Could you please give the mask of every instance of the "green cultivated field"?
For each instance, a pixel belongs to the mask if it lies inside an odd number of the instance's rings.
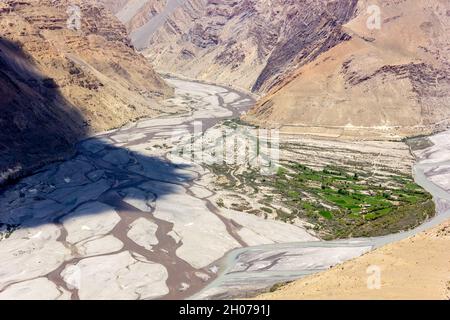
[[[261,187],[269,187],[271,193],[264,192],[263,198],[260,202],[262,212],[266,214],[276,213],[278,219],[289,222],[298,217],[315,225],[315,230],[323,239],[334,239],[338,238],[380,236],[412,228],[434,215],[435,209],[431,196],[419,186],[415,184],[412,178],[400,173],[393,173],[387,177],[372,177],[370,172],[350,172],[342,168],[329,166],[320,171],[312,169],[298,163],[284,162],[275,176],[261,176],[257,170],[250,169],[238,174],[228,167],[224,166],[212,166],[211,168],[215,174],[225,176],[228,182],[223,187],[236,191],[245,186],[249,193],[257,195]],[[279,209],[280,205],[285,209]]]

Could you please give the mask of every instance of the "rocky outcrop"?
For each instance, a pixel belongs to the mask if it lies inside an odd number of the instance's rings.
[[[301,3],[304,7],[297,6],[288,11],[288,17],[289,21],[286,25],[285,35],[271,53],[265,67],[258,78],[253,88],[253,91],[272,88],[276,84],[281,82],[285,74],[298,67],[314,60],[321,54],[341,43],[347,41],[352,37],[342,30],[342,25],[349,21],[354,13],[357,0],[354,1],[330,1],[324,2],[312,1]],[[275,81],[269,81],[275,74],[276,76]]]
[[[259,125],[280,127],[286,132],[304,134],[323,135],[337,137],[353,137],[395,139],[413,135],[426,134],[445,128],[450,122],[450,42],[448,21],[450,8],[450,2],[437,0],[421,2],[411,0],[397,1],[360,1],[354,18],[342,27],[346,40],[337,43],[318,54],[313,54],[297,67],[292,75],[273,87],[268,94],[245,116],[245,120]],[[380,9],[380,28],[371,28],[368,22],[374,13],[369,7],[375,5]],[[333,39],[340,39],[337,34]]]
[[[146,24],[161,12],[164,8],[166,4],[166,0],[97,0],[99,4],[103,5],[104,7],[108,9],[126,26],[130,33],[136,30]]]
[[[128,29],[135,44],[148,56],[158,69],[162,71],[247,89],[264,96],[254,109],[245,117],[246,121],[265,126],[280,127],[287,132],[342,137],[353,137],[361,134],[366,138],[398,139],[405,136],[428,133],[445,128],[449,121],[449,29],[448,22],[450,3],[445,0],[418,2],[413,0],[391,1],[344,0],[340,1],[310,0],[222,0],[166,0],[142,0],[154,10],[139,13],[147,17],[147,22]],[[380,28],[374,24],[378,8],[380,12]]]
[[[263,93],[282,81],[297,67],[314,59],[323,52],[350,38],[340,27],[353,16],[357,0],[330,1],[326,0],[242,0],[188,0],[184,1],[172,0],[149,0],[135,1],[130,0],[116,15],[123,18],[125,11],[132,12],[126,8],[134,7],[136,13],[126,21],[134,45],[143,51],[160,71],[180,74],[194,78],[211,81]]]
[[[161,99],[172,94],[172,90],[153,70],[147,59],[136,53],[129,41],[125,27],[101,6],[93,5],[91,1],[8,0],[1,3],[0,10],[0,120],[2,128],[0,135],[0,151],[2,155],[0,166],[0,182],[47,162],[58,158],[70,151],[73,142],[93,131],[100,131],[120,126],[129,121],[141,117],[161,114],[159,103]],[[81,15],[80,25],[67,25],[71,14]],[[69,9],[75,4],[80,9]]]

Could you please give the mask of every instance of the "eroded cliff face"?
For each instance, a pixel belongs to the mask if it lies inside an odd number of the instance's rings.
[[[287,77],[293,70],[350,37],[340,27],[354,15],[357,0],[241,0],[152,0],[130,1],[115,15],[123,18],[126,12],[130,13],[125,20],[134,45],[149,57],[157,69],[166,72],[181,74],[190,77],[243,88],[260,93],[266,92]]]
[[[296,69],[294,74],[276,86],[245,116],[245,120],[265,126],[281,127],[285,132],[342,137],[355,137],[388,139],[428,133],[445,128],[450,123],[450,35],[450,0],[417,1],[413,0],[391,1],[366,1],[360,0],[355,17],[342,28],[349,38],[317,56],[312,60]],[[370,5],[377,5],[380,9],[380,29],[367,27],[370,15],[368,9]]]
[[[161,114],[162,110],[158,103],[163,98],[172,94],[172,90],[154,71],[147,59],[135,52],[128,39],[125,27],[112,15],[99,6],[93,5],[91,1],[7,0],[0,4],[0,119],[2,130],[0,134],[0,147],[2,158],[0,165],[0,181],[46,162],[60,157],[69,151],[76,140],[93,131],[99,131],[117,127],[136,118]],[[78,5],[80,9],[80,29],[69,27],[67,23],[70,15],[79,13],[68,10],[70,5]]]
[[[221,0],[141,0],[129,1],[128,6],[140,2],[142,10],[137,10],[146,20],[128,29],[134,44],[162,71],[247,89],[264,96],[255,108],[244,119],[258,125],[282,127],[288,132],[330,136],[335,137],[363,135],[367,137],[388,139],[433,132],[446,126],[449,113],[449,38],[450,4],[448,0],[419,1],[415,0],[377,1],[357,0],[327,1],[323,0]],[[373,5],[380,9],[380,29],[368,27],[374,16]]]
[[[162,11],[166,5],[166,0],[98,0],[96,1],[109,10],[126,26],[130,33],[138,29],[150,21]]]

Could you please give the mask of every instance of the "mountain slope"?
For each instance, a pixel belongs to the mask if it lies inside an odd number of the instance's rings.
[[[144,52],[150,59],[158,70],[180,74],[190,77],[243,88],[257,92],[265,92],[284,79],[291,70],[348,38],[340,26],[352,18],[357,0],[299,0],[246,0],[242,1],[228,0],[219,1],[215,0],[129,0],[122,8],[115,12],[127,25],[133,44]],[[116,0],[102,0],[112,5]]]
[[[0,149],[3,156],[0,165],[1,182],[11,176],[15,176],[26,170],[59,157],[70,150],[73,142],[92,131],[100,131],[116,127],[136,118],[161,114],[158,101],[172,94],[172,90],[153,70],[147,59],[136,53],[130,44],[124,27],[119,21],[101,7],[93,5],[91,1],[51,1],[24,0],[20,1],[4,1],[0,6],[0,103],[2,131],[0,135]],[[68,6],[76,3],[81,9],[81,30],[70,30],[67,25]]]
[[[418,1],[414,0],[390,1],[347,0],[339,1],[311,0],[246,0],[242,1],[220,0],[129,0],[119,11],[122,17],[127,13],[128,31],[135,45],[162,71],[247,89],[265,96],[243,120],[263,126],[280,127],[286,132],[334,137],[353,137],[361,135],[365,138],[398,139],[406,136],[430,133],[448,126],[450,109],[449,32],[450,0]],[[369,28],[368,22],[375,11],[370,10],[374,5],[381,9],[381,29]]]
[[[398,138],[409,135],[425,134],[442,128],[449,124],[450,112],[450,66],[448,62],[450,57],[450,0],[416,1],[411,0],[399,1],[365,1],[359,0],[356,17],[344,26],[344,30],[351,38],[323,53],[315,59],[297,69],[291,77],[271,90],[245,118],[247,121],[266,126],[278,126],[289,132],[340,137],[345,136],[359,136],[374,138]],[[370,30],[367,26],[367,7],[376,3],[381,9],[382,24],[380,30]]]
[[[166,0],[99,0],[97,1],[108,9],[125,25],[130,32],[136,31],[148,23],[163,10],[166,4]]]
[[[449,267],[450,255],[448,248],[450,237],[450,222],[445,222],[440,226],[407,239],[393,243],[350,261],[344,263],[324,272],[306,277],[288,284],[273,292],[260,295],[255,299],[282,300],[309,300],[322,299],[345,300],[373,300],[377,299],[400,300],[434,299],[439,300],[448,300],[450,296],[450,271]],[[378,267],[381,272],[380,277],[380,289],[368,288],[368,284],[376,283],[376,271]]]

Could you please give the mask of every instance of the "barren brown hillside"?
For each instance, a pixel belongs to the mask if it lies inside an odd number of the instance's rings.
[[[257,299],[394,299],[450,299],[450,252],[448,248],[450,237],[450,223],[446,222],[438,227],[402,241],[394,243],[316,275],[310,276],[287,285],[274,292],[261,295]],[[379,275],[380,285],[377,286],[375,281],[369,278],[373,273],[374,265],[380,271]]]
[[[24,170],[60,156],[69,150],[75,140],[92,131],[100,131],[116,127],[136,118],[161,114],[158,101],[172,94],[172,90],[154,71],[148,60],[136,52],[129,42],[125,27],[110,13],[89,1],[67,1],[33,0],[15,1],[3,1],[0,7],[0,100],[2,131],[0,135],[1,153],[6,155],[0,166],[3,180],[10,176],[15,176]],[[70,14],[80,14],[80,28],[68,26]],[[70,5],[77,5],[81,10],[77,13],[69,10]]]
[[[293,70],[306,61],[312,60],[322,52],[328,50],[348,37],[340,27],[353,16],[357,0],[298,0],[246,0],[242,1],[226,0],[130,0],[117,9],[117,0],[100,0],[108,5],[123,22],[127,24],[133,44],[150,58],[158,70],[180,74],[190,77],[243,88],[257,92],[265,92],[281,81]]]
[[[284,132],[346,138],[399,139],[405,136],[425,134],[445,128],[449,123],[450,102],[449,31],[450,2],[446,0],[420,1],[416,0],[388,1],[347,0],[341,1],[307,0],[250,0],[240,1],[184,0],[103,0],[127,26],[133,44],[150,59],[158,70],[247,89],[265,96],[244,119],[254,124],[282,128]]]
[[[340,137],[345,136],[355,136],[391,138],[398,138],[408,135],[426,134],[449,125],[450,111],[450,67],[449,63],[450,51],[450,1],[446,0],[418,1],[414,0],[394,1],[369,1],[359,0],[356,17],[342,27],[350,38],[325,52],[312,61],[297,69],[291,77],[275,88],[244,118],[248,121],[268,126],[277,126],[288,132]],[[374,13],[370,10],[370,5],[377,5],[380,10],[380,29],[373,29],[370,18]]]

